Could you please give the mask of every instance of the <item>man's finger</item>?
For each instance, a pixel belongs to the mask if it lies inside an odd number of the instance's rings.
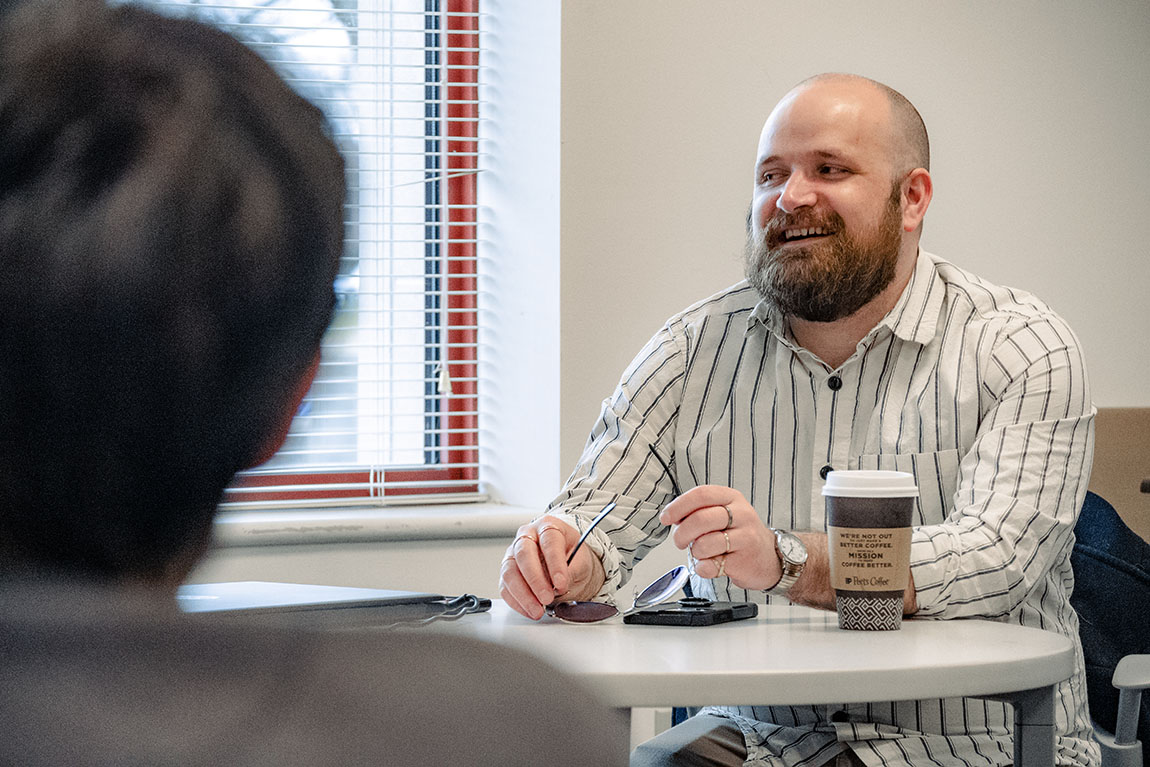
[[[510,607],[526,617],[536,620],[542,617],[545,608],[535,597],[531,589],[522,577],[517,562],[513,557],[504,560],[501,576],[501,596]]]
[[[578,533],[574,528],[560,521],[544,517],[537,526],[539,538],[539,545],[550,582],[557,594],[563,594],[569,589],[571,580],[568,566],[566,562],[568,550],[573,547],[578,538]]]
[[[730,553],[738,547],[738,538],[727,531],[716,531],[712,530],[703,533],[692,539],[687,540],[681,548],[686,548],[687,543],[691,544],[692,555],[701,561]]]
[[[672,538],[677,548],[685,548],[688,543],[699,540],[709,533],[721,531],[726,522],[727,514],[724,506],[706,506],[697,508],[672,530]]]
[[[736,500],[737,491],[725,487],[714,485],[701,485],[685,492],[662,509],[659,518],[661,523],[665,525],[675,525],[680,524],[698,509],[714,506],[722,506]]]
[[[543,605],[550,604],[554,599],[556,592],[544,565],[539,541],[536,535],[521,534],[516,540],[513,545],[514,556],[519,572],[536,601]]]
[[[719,555],[718,557],[699,559],[696,565],[696,572],[701,578],[712,579],[720,577],[725,574],[726,555]]]
[[[516,596],[505,588],[501,591],[501,597],[509,607],[518,613],[533,620],[541,619],[542,615],[538,608],[535,612],[530,611],[522,606],[515,597]]]

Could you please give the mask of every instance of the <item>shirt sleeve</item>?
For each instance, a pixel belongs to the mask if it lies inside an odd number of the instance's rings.
[[[1093,407],[1090,398],[1083,357],[1076,337],[1060,318],[1051,314],[1007,323],[983,360],[980,397],[987,401],[973,445],[961,458],[954,508],[943,523],[916,528],[912,538],[911,565],[920,616],[1003,618],[1017,611],[1030,594],[1050,583],[1064,567],[1073,544],[1073,528],[1087,489],[1093,454]]]
[[[613,395],[605,401],[578,464],[559,495],[548,506],[548,513],[561,516],[581,530],[610,502],[616,502],[615,510],[597,526],[584,544],[601,557],[606,575],[605,586],[597,597],[606,599],[629,579],[633,565],[666,537],[668,529],[657,520],[660,509],[674,497],[672,480],[652,453],[652,446],[675,472],[673,435],[682,394],[686,345],[682,334],[667,325],[648,342],[628,367]]]

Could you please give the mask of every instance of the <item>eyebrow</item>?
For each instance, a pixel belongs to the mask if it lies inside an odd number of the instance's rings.
[[[841,152],[825,150],[814,150],[811,154],[822,160],[836,160],[842,162],[847,162],[849,158]],[[782,158],[778,155],[771,155],[761,160],[756,164],[756,168],[761,168],[766,165],[777,162]]]

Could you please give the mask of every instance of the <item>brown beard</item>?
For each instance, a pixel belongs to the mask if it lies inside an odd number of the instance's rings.
[[[901,224],[901,188],[896,182],[874,232],[858,234],[847,231],[845,223],[837,213],[791,215],[779,211],[760,233],[748,232],[744,255],[745,275],[760,295],[785,316],[794,316],[811,322],[830,322],[851,315],[878,295],[893,280],[902,239]],[[784,229],[794,226],[825,228],[834,233],[809,244],[781,248]]]

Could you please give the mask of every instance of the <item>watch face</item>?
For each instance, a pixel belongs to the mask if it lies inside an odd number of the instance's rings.
[[[780,533],[777,538],[779,551],[787,561],[795,563],[802,563],[806,561],[807,557],[807,551],[805,545],[797,537],[790,533]]]

